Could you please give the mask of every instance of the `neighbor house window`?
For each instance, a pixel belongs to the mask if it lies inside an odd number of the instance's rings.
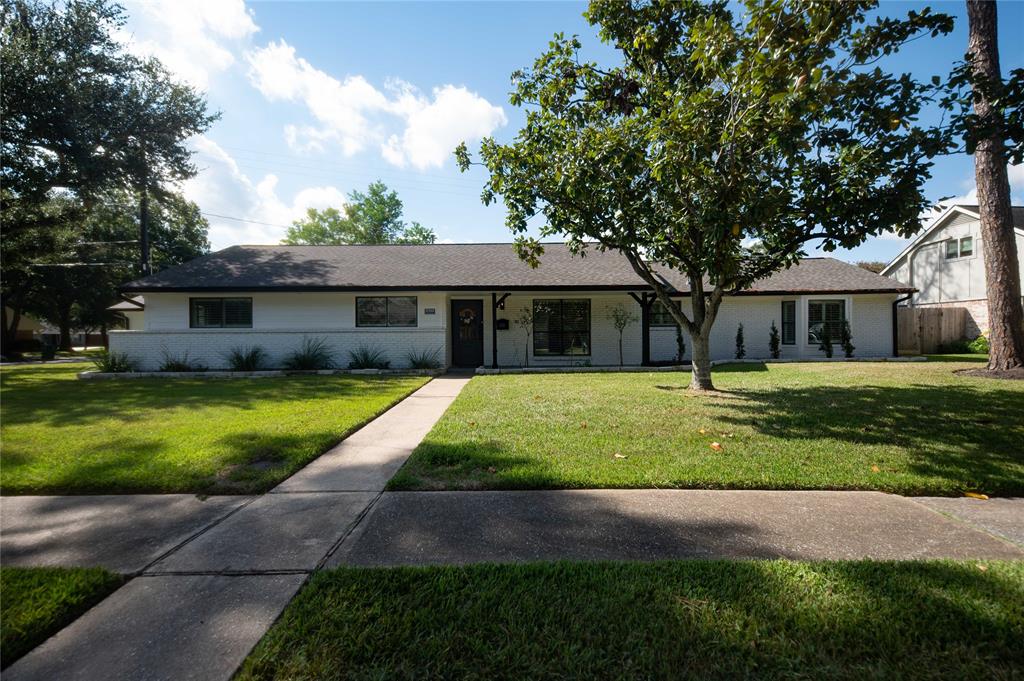
[[[945,259],[953,259],[959,257],[958,250],[958,243],[956,239],[952,239],[944,242],[945,244]]]
[[[356,327],[417,327],[417,296],[381,296],[379,297],[356,297]]]
[[[650,311],[650,327],[676,327],[677,323],[667,307],[659,300],[655,300]],[[680,309],[680,303],[677,301],[673,301],[673,304],[677,310]]]
[[[190,298],[190,328],[252,328],[252,298]]]
[[[811,300],[808,304],[808,342],[813,344],[820,343],[822,331],[827,328],[829,336],[833,344],[838,344],[846,318],[846,305],[844,300]]]
[[[782,301],[781,320],[782,320],[781,339],[782,344],[789,345],[794,345],[796,342],[796,301]]]
[[[969,237],[964,237],[959,240],[959,257],[965,257],[973,255],[973,237],[967,236]]]
[[[563,300],[537,299],[533,301],[534,322],[533,327],[534,354],[538,356],[569,355],[591,355],[590,301],[585,299]]]

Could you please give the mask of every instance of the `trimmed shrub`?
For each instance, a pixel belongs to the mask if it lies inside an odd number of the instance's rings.
[[[351,369],[388,369],[391,363],[385,359],[385,354],[382,349],[361,345],[357,349],[349,351],[350,360],[348,366]]]
[[[180,355],[175,355],[170,353],[165,349],[163,352],[163,358],[159,368],[160,372],[202,372],[207,370],[207,366],[197,363],[191,362],[189,358],[189,352],[186,351]]]
[[[773,320],[770,327],[769,339],[770,357],[776,359],[780,358],[781,354],[780,333]]]
[[[286,357],[283,364],[284,368],[294,370],[320,370],[333,368],[334,364],[333,355],[325,338],[304,338],[301,346]]]
[[[128,357],[126,353],[109,352],[105,351],[94,359],[94,365],[98,371],[106,373],[124,373],[136,371],[136,362]]]
[[[989,340],[985,335],[980,335],[967,345],[969,352],[976,354],[983,354],[987,355],[989,352]]]
[[[436,369],[440,367],[441,363],[439,357],[440,353],[440,349],[436,349],[432,351],[410,351],[407,356],[407,361],[411,368],[416,369]]]
[[[265,350],[259,346],[240,346],[231,349],[224,355],[232,371],[259,371],[266,363],[268,356]]]
[[[743,359],[745,356],[745,345],[743,327],[742,322],[738,327],[735,340],[736,345],[735,354],[735,359]]]

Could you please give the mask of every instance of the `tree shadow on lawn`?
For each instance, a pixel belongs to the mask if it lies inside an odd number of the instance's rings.
[[[416,448],[411,456],[386,485],[389,491],[412,490],[463,490],[492,489],[499,483],[501,489],[528,489],[557,487],[562,478],[550,472],[550,465],[536,459],[512,454],[504,444],[495,440],[468,440],[439,443],[431,441],[429,434]]]
[[[818,387],[789,386],[774,390],[734,389],[731,394],[745,398],[721,403],[709,399],[708,406],[721,412],[717,418],[724,422],[747,427],[774,438],[794,440],[835,440],[856,445],[885,445],[904,448],[916,453],[909,466],[913,472],[977,485],[988,491],[1006,493],[1024,493],[1024,393],[996,388],[980,390],[966,383],[962,385],[912,385],[896,387],[866,386]]]
[[[378,389],[391,389],[398,379],[388,377],[314,376],[271,377],[247,379],[132,379],[101,381],[55,380],[49,381],[25,380],[4,372],[4,420],[5,424],[46,423],[57,425],[82,424],[114,418],[132,419],[132,413],[176,408],[207,407],[228,407],[241,410],[252,410],[262,401],[302,403],[313,399],[356,397]]]
[[[1004,568],[981,570],[976,563],[917,562],[881,563],[854,562],[793,564],[770,561],[687,561],[646,564],[608,563],[585,565],[569,562],[429,568],[366,569],[348,568],[316,574],[251,656],[240,674],[240,679],[326,675],[339,668],[352,670],[352,676],[466,675],[499,678],[539,677],[721,679],[744,678],[964,678],[971,675],[1011,678],[1024,660],[1019,642],[1021,587]]]

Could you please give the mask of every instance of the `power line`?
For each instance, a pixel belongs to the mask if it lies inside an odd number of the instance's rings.
[[[285,228],[286,229],[292,226],[290,225],[286,225],[264,222],[252,220],[230,216],[203,211],[199,211],[202,215],[241,222],[265,226]]]

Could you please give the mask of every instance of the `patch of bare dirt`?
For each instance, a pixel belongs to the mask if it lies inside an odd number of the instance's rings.
[[[975,377],[1000,379],[1009,380],[1024,380],[1024,368],[1014,368],[1016,369],[1004,370],[972,369],[966,369],[958,370],[954,372],[959,375]]]

